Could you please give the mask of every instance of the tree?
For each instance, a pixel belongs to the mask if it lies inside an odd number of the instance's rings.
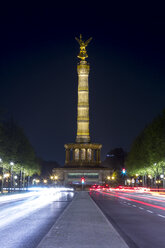
[[[17,171],[17,172],[23,169],[25,173],[31,175],[35,173],[40,173],[40,168],[36,158],[35,152],[33,148],[25,134],[22,128],[15,123],[13,119],[9,119],[11,120],[4,121],[0,123],[0,155],[3,160],[3,165],[7,168],[11,167],[10,166],[10,162],[13,161],[14,163],[13,170]]]
[[[163,110],[162,114],[158,116],[147,126],[141,132],[132,143],[130,151],[127,158],[126,163],[129,173],[132,175],[137,173],[143,175],[145,174],[156,175],[160,174],[165,165],[165,110]]]

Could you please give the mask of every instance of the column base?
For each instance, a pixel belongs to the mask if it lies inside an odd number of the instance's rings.
[[[90,143],[90,137],[88,136],[84,136],[80,137],[82,136],[77,136],[76,139],[76,143]]]

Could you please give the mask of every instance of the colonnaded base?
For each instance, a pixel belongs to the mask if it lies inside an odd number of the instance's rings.
[[[65,166],[62,168],[54,168],[52,173],[58,177],[58,183],[62,185],[69,185],[74,186],[77,190],[82,188],[81,177],[85,178],[85,182],[83,186],[83,189],[87,189],[91,186],[89,185],[98,184],[102,184],[106,182],[106,178],[111,174],[111,170],[109,168],[105,168],[101,166],[100,154],[102,146],[101,144],[89,143],[73,143],[69,144],[64,145],[66,153]]]
[[[90,166],[96,166],[101,164],[100,155],[102,145],[101,144],[83,143],[76,143],[72,144],[65,144],[66,157],[65,162],[65,166],[77,166],[75,167],[85,166],[89,167]]]
[[[91,185],[96,184],[97,184],[101,185],[107,183],[107,177],[108,177],[112,174],[112,170],[110,168],[106,168],[99,166],[88,167],[80,166],[82,167],[74,166],[66,166],[62,168],[54,168],[53,171],[53,175],[57,177],[58,179],[56,183],[58,185],[72,186],[77,190],[82,190],[82,187],[83,185],[83,190],[88,190]],[[85,183],[82,185],[81,179],[82,178],[86,179],[85,180]]]

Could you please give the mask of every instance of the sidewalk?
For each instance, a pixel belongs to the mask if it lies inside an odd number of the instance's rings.
[[[99,209],[90,197],[88,192],[78,192],[77,195],[50,230],[40,243],[37,248],[128,248],[127,244],[124,241],[113,227]]]

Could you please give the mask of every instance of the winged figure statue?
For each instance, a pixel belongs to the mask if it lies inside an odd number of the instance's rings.
[[[92,37],[87,40],[88,41],[84,41],[82,40],[82,36],[80,33],[80,39],[76,37],[75,38],[79,44],[80,46],[80,52],[78,56],[77,57],[83,60],[84,60],[88,57],[86,49],[87,46],[92,39]]]

